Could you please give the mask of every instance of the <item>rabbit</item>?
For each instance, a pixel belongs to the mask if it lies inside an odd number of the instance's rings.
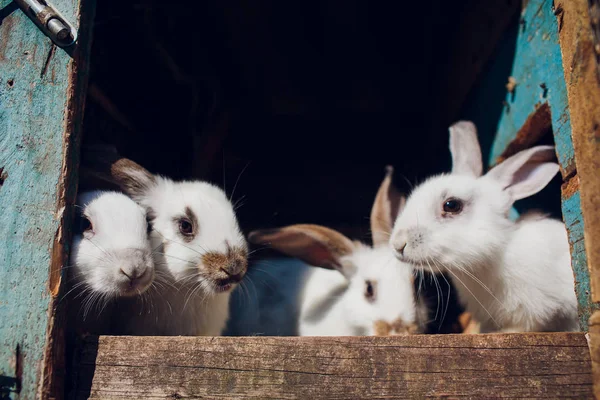
[[[72,285],[68,293],[71,297],[71,312],[79,314],[69,318],[77,318],[83,330],[106,333],[108,323],[101,312],[112,300],[142,295],[152,285],[155,277],[155,271],[149,237],[148,223],[144,209],[122,193],[96,190],[80,193],[77,202],[71,257]],[[95,315],[89,315],[95,305],[97,309]]]
[[[423,330],[422,324],[426,318],[427,310],[422,305],[418,306],[415,300],[411,270],[395,259],[393,252],[387,245],[392,221],[405,200],[392,186],[392,168],[388,167],[385,178],[378,191],[370,218],[374,247],[356,241],[352,241],[337,231],[319,225],[301,224],[279,228],[253,231],[248,236],[249,241],[256,244],[269,245],[285,254],[299,259],[312,266],[304,275],[301,283],[298,331],[299,336],[331,336],[400,335],[417,333]]]
[[[482,176],[482,158],[475,125],[468,121],[459,121],[450,127],[450,148],[452,156],[452,172],[431,177],[413,190],[395,223],[390,243],[398,259],[417,269],[450,273],[455,281],[460,299],[480,326],[481,332],[562,331],[575,331],[579,329],[574,284],[567,233],[563,222],[532,213],[514,222],[508,216],[514,202],[532,195],[544,188],[559,170],[553,146],[537,146],[517,153],[494,167]]]
[[[229,318],[229,300],[232,290],[242,281],[247,269],[247,242],[241,231],[232,205],[223,190],[209,183],[200,181],[174,181],[166,177],[155,175],[133,161],[122,157],[115,152],[107,160],[97,156],[93,161],[98,169],[94,174],[117,184],[121,189],[146,210],[152,227],[150,234],[157,274],[162,280],[162,288],[148,299],[140,298],[120,303],[116,313],[123,316],[118,334],[153,335],[220,336]]]

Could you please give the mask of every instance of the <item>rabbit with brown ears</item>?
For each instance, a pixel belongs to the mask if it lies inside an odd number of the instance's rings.
[[[116,153],[101,152],[93,157],[85,172],[89,175],[106,180],[115,184],[146,210],[151,226],[150,237],[154,258],[157,282],[160,277],[161,290],[153,291],[150,299],[136,298],[121,302],[116,312],[120,321],[115,333],[139,335],[205,335],[216,336],[222,333],[229,317],[229,301],[232,290],[240,284],[247,271],[247,243],[241,231],[232,205],[223,190],[209,183],[200,181],[174,181],[166,177],[155,175],[131,160],[121,157]]]
[[[462,121],[450,126],[450,148],[452,156],[452,173],[432,177],[416,188],[408,198],[406,206],[396,220],[390,243],[400,261],[410,264],[417,270],[427,270],[435,273],[448,272],[452,277],[459,293],[459,297],[476,320],[481,322],[481,332],[502,331],[575,331],[579,329],[577,307],[567,234],[564,224],[560,221],[538,216],[512,221],[508,216],[509,211],[515,201],[531,196],[545,187],[559,170],[553,146],[537,146],[520,152],[498,164],[482,176],[482,157],[475,126],[470,122]]]
[[[428,312],[421,302],[417,303],[415,298],[413,278],[410,268],[397,260],[388,245],[393,220],[404,203],[404,199],[392,186],[392,168],[388,166],[388,172],[378,191],[371,215],[371,225],[374,247],[353,240],[336,231],[319,225],[302,224],[251,232],[248,238],[251,242],[270,246],[285,254],[299,259],[312,266],[304,276],[300,297],[300,309],[297,333],[302,336],[332,336],[401,335],[422,332]]]

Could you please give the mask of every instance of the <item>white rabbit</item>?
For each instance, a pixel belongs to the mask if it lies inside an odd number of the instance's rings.
[[[391,185],[392,171],[390,166],[385,178],[379,189],[371,215],[371,224],[374,247],[352,241],[337,231],[319,225],[293,225],[276,229],[253,231],[248,237],[252,243],[267,244],[284,253],[300,259],[314,267],[323,267],[308,269],[299,285],[303,285],[300,295],[300,312],[297,332],[302,336],[344,336],[402,334],[422,332],[421,324],[426,318],[426,309],[421,306],[417,309],[414,293],[413,278],[410,269],[397,260],[388,245],[393,220],[404,200]]]
[[[68,293],[71,297],[71,312],[78,313],[83,312],[84,325],[91,329],[95,322],[88,321],[100,318],[101,310],[113,300],[119,298],[136,296],[145,292],[153,282],[155,273],[148,233],[148,224],[144,209],[122,193],[107,191],[91,191],[82,193],[78,197],[71,256],[73,285]],[[89,315],[94,306],[98,308],[93,316]],[[105,323],[98,320],[97,325],[98,330]]]
[[[390,243],[400,260],[412,264],[414,268],[440,272],[448,271],[455,282],[461,300],[481,325],[481,332],[500,331],[578,331],[577,307],[567,234],[564,224],[557,220],[528,217],[513,222],[508,216],[509,211],[515,201],[533,195],[545,187],[560,169],[554,161],[555,153],[553,146],[537,146],[520,152],[507,159],[482,176],[482,159],[475,126],[466,120],[450,126],[450,148],[452,155],[452,173],[432,177],[416,188],[396,221]]]
[[[140,335],[220,335],[225,327],[229,314],[229,300],[231,292],[244,277],[247,267],[247,243],[239,228],[232,204],[221,189],[209,183],[198,181],[175,182],[168,178],[152,174],[136,163],[125,158],[110,162],[110,179],[118,185],[147,211],[152,227],[150,237],[155,256],[157,275],[163,286],[149,299],[138,298],[120,305],[118,312],[122,319],[117,333]],[[131,313],[137,311],[136,318],[130,318]]]

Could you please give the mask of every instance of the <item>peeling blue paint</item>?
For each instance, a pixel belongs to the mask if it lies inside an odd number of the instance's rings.
[[[52,42],[16,7],[0,23],[0,167],[6,175],[0,190],[0,328],[0,375],[5,382],[19,382],[20,394],[15,393],[16,386],[2,388],[11,398],[26,399],[36,398],[46,341],[51,297],[48,286],[52,243],[60,223],[55,216],[63,153],[62,143],[67,102],[69,56],[59,48],[51,55]],[[69,20],[75,22],[79,1],[65,0],[53,0],[53,4]],[[2,7],[12,7],[9,3],[2,1]],[[47,62],[46,74],[42,72]]]
[[[571,137],[571,128],[567,94],[562,65],[562,58],[558,36],[558,24],[552,8],[552,0],[530,0],[521,15],[521,22],[517,37],[511,76],[516,80],[517,84],[513,93],[506,93],[504,110],[497,125],[497,131],[489,157],[489,163],[493,164],[516,136],[517,132],[539,105],[548,102],[551,112],[552,124],[559,161],[564,171],[572,171],[574,167],[574,153]]]
[[[579,192],[575,192],[572,196],[563,199],[562,207],[565,224],[567,228],[571,249],[572,265],[575,281],[575,288],[578,300],[580,324],[583,330],[587,330],[589,319],[594,311],[600,308],[597,304],[592,303],[591,296],[591,292],[588,267],[584,241],[584,227],[583,218],[581,213],[580,196]]]

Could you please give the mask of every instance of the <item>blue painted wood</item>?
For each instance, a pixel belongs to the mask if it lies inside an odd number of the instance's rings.
[[[563,74],[562,59],[558,37],[558,24],[552,8],[552,0],[530,0],[521,16],[513,60],[511,75],[516,81],[517,85],[513,93],[506,92],[504,110],[497,124],[497,131],[488,160],[492,165],[515,137],[517,132],[538,106],[545,102],[549,104],[552,117],[552,124],[560,163],[567,176],[574,168],[574,152],[572,144],[567,92]]]
[[[52,254],[55,238],[58,234],[63,209],[57,210],[65,177],[63,158],[68,142],[64,133],[73,114],[67,115],[68,105],[71,112],[78,80],[70,81],[73,64],[69,55],[62,49],[53,47],[52,43],[20,10],[5,0],[0,0],[0,140],[0,167],[3,177],[0,187],[0,300],[0,388],[3,398],[34,399],[41,390],[44,367],[44,357],[49,338],[53,297],[49,287]],[[52,0],[53,5],[73,24],[77,26],[80,0]]]
[[[571,248],[572,260],[572,266],[574,271],[575,283],[575,288],[579,305],[579,310],[580,324],[584,330],[587,330],[589,320],[594,310],[598,309],[598,305],[591,302],[591,292],[589,278],[589,273],[584,242],[584,223],[581,214],[580,193],[577,191],[570,196],[565,196],[562,204],[564,219],[567,229]]]

